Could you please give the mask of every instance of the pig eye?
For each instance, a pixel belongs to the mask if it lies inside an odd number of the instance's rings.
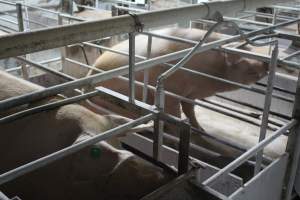
[[[92,147],[90,150],[90,156],[93,158],[99,158],[101,154],[101,152],[100,148],[96,147]]]

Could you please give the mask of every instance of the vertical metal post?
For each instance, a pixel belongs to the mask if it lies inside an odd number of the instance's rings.
[[[150,12],[151,8],[151,0],[147,0],[148,8],[147,8]]]
[[[73,0],[68,0],[69,5],[68,12],[70,15],[73,15]]]
[[[267,85],[267,89],[265,97],[264,106],[264,110],[262,118],[262,124],[261,122],[259,141],[260,142],[265,139],[268,125],[268,120],[271,103],[272,98],[273,86],[274,86],[275,70],[277,65],[278,53],[278,44],[277,41],[272,52],[271,60],[269,66],[269,73]],[[261,168],[262,161],[263,155],[263,149],[257,153],[254,174],[255,175],[260,172]]]
[[[16,10],[17,14],[18,26],[19,32],[23,32],[24,30],[24,24],[23,17],[22,8],[22,4],[18,2],[17,4],[16,2]]]
[[[135,33],[133,32],[131,33],[129,33],[129,102],[134,104],[135,98],[135,70],[134,72],[135,64]]]
[[[19,3],[16,3],[17,20],[18,22],[18,30],[19,32],[23,32],[25,30],[24,28],[24,24],[22,8],[22,4],[18,2]],[[27,67],[27,65],[23,63],[21,65],[22,74],[24,79],[28,80],[29,79],[29,75]],[[26,58],[26,55],[25,56]]]
[[[300,128],[299,124],[294,128],[292,129],[288,139],[287,148],[286,150],[289,154],[289,159],[286,171],[285,180],[284,184],[283,197],[282,199],[286,200],[290,200],[291,198],[292,193],[296,176],[297,170],[299,169],[300,147]],[[300,119],[300,74],[298,75],[297,88],[295,97],[295,101],[293,112],[293,118]]]
[[[160,120],[160,118],[159,114],[158,114],[154,121],[154,129],[153,148],[153,156],[155,159],[159,161],[161,158],[161,151],[163,143],[163,138],[164,124],[162,120]],[[163,83],[158,82],[156,91],[155,104],[160,113],[164,111],[164,88]]]
[[[272,25],[275,25],[276,23],[278,10],[275,8],[273,8],[273,14]],[[268,55],[270,55],[272,50],[272,44],[271,46],[270,44],[269,49]],[[269,41],[273,40],[272,39],[271,37]]]
[[[180,125],[180,134],[179,149],[178,168],[178,175],[181,175],[187,172],[188,171],[189,155],[190,138],[191,130],[190,125],[186,122],[182,122]]]
[[[64,71],[66,59],[66,47],[64,46],[65,47],[60,47],[61,61],[62,72],[63,71]],[[58,25],[63,25],[63,18],[60,14],[59,12],[58,14]]]
[[[95,0],[95,8],[98,9],[99,7],[99,1],[97,0]]]
[[[148,91],[149,73],[149,69],[145,69],[144,72],[144,78],[143,95],[143,102],[146,102],[147,101]],[[146,57],[148,60],[151,56],[152,42],[152,36],[148,35],[147,51],[147,55]]]

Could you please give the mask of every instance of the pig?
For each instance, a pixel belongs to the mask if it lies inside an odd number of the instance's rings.
[[[105,142],[100,142],[87,147],[75,153],[28,174],[22,176],[11,182],[0,187],[3,192],[10,196],[17,196],[24,200],[29,199],[34,200],[43,199],[72,200],[87,199],[119,200],[123,199],[128,200],[132,200],[139,199],[145,195],[153,191],[173,178],[173,175],[167,173],[161,169],[141,159],[129,152],[124,150],[119,150]],[[83,141],[91,137],[90,135],[81,135],[75,143]]]
[[[0,129],[1,136],[0,145],[0,155],[2,159],[0,174],[15,167],[41,157],[70,145],[84,132],[100,133],[130,121],[129,119],[119,116],[102,116],[94,113],[82,106],[77,104],[70,104],[60,107],[42,112],[29,115],[10,122],[0,122]],[[0,72],[0,100],[8,99],[8,98],[43,89],[43,87],[36,85],[24,80],[15,77],[4,72]],[[27,105],[21,106],[5,111],[0,112],[0,118],[23,110],[27,108],[45,103],[58,101],[59,97],[55,96]],[[6,152],[6,150],[13,145],[19,147],[12,151]],[[115,139],[110,141],[113,145]]]
[[[216,50],[211,50],[195,55],[185,64],[186,68],[205,73],[233,81],[245,84],[250,84],[256,82],[267,74],[268,70],[268,64],[263,62]],[[217,93],[235,90],[239,88],[238,87],[227,84],[186,72],[187,71],[178,70],[173,74],[163,83],[166,90],[190,99],[202,99],[213,95]],[[194,106],[181,101],[166,95],[165,104],[165,112],[180,117],[180,104],[184,113],[187,117],[194,128],[202,129],[198,123],[195,116]],[[151,57],[155,57],[182,50],[191,47],[191,45],[177,42],[172,42],[167,40],[154,37],[152,46]],[[105,52],[94,62],[94,67],[103,70],[111,70],[128,64],[128,57],[110,52]],[[174,36],[186,39],[197,41],[201,40],[206,32],[198,29],[190,29],[171,28],[161,30],[154,32],[157,34]],[[116,78],[101,83],[100,85],[128,95],[128,83]],[[139,35],[136,38],[136,55],[147,56],[147,36]],[[163,64],[152,67],[149,71],[149,84],[155,87],[158,76],[167,69]],[[125,111],[121,111],[107,102],[105,102],[98,98],[93,98],[90,100],[94,103],[110,109],[115,112],[118,112],[129,116],[133,115]],[[128,40],[113,47],[113,49],[128,52]],[[214,41],[220,39],[226,38],[226,35],[214,33],[209,37],[208,42]],[[153,104],[155,99],[154,91],[149,89],[146,103]],[[142,100],[142,86],[136,86],[136,99]],[[137,81],[143,82],[143,72],[141,71],[135,74]],[[88,75],[96,73],[95,70],[91,70]],[[198,136],[193,136],[197,140]]]
[[[105,142],[100,143],[87,147],[79,152],[66,157],[47,166],[30,173],[22,176],[11,182],[0,186],[0,190],[8,194],[13,196],[17,195],[23,199],[80,199],[90,197],[89,199],[122,199],[118,194],[124,195],[128,199],[137,199],[153,190],[166,182],[171,176],[164,174],[162,170],[138,158],[131,153],[127,151],[118,150]],[[100,116],[77,104],[72,104],[20,118],[13,121],[0,123],[0,155],[2,160],[0,167],[0,174],[4,173],[17,167],[66,147],[90,137],[110,129],[117,126],[121,123],[127,122],[126,118],[111,116]],[[24,94],[43,89],[43,87],[33,84],[29,82],[15,77],[4,72],[0,72],[0,100]],[[54,96],[40,102],[35,102],[34,105],[55,101],[60,97]],[[115,187],[120,187],[113,184],[118,180],[124,181],[120,188],[120,193],[114,193]],[[21,111],[33,105],[24,105],[26,106],[16,108],[5,114],[11,114],[15,112]],[[0,112],[1,117],[5,116],[3,112]],[[139,186],[140,190],[136,191]]]

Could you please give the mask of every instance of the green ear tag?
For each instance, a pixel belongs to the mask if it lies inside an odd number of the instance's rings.
[[[101,154],[101,152],[99,148],[97,147],[92,147],[90,151],[90,154],[92,158],[99,158]]]

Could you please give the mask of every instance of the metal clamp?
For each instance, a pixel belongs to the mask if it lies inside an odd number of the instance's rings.
[[[135,28],[137,32],[142,32],[144,27],[144,24],[142,23],[141,22],[138,16],[139,15],[137,15],[133,13],[129,13],[129,14],[134,20],[135,24]]]

